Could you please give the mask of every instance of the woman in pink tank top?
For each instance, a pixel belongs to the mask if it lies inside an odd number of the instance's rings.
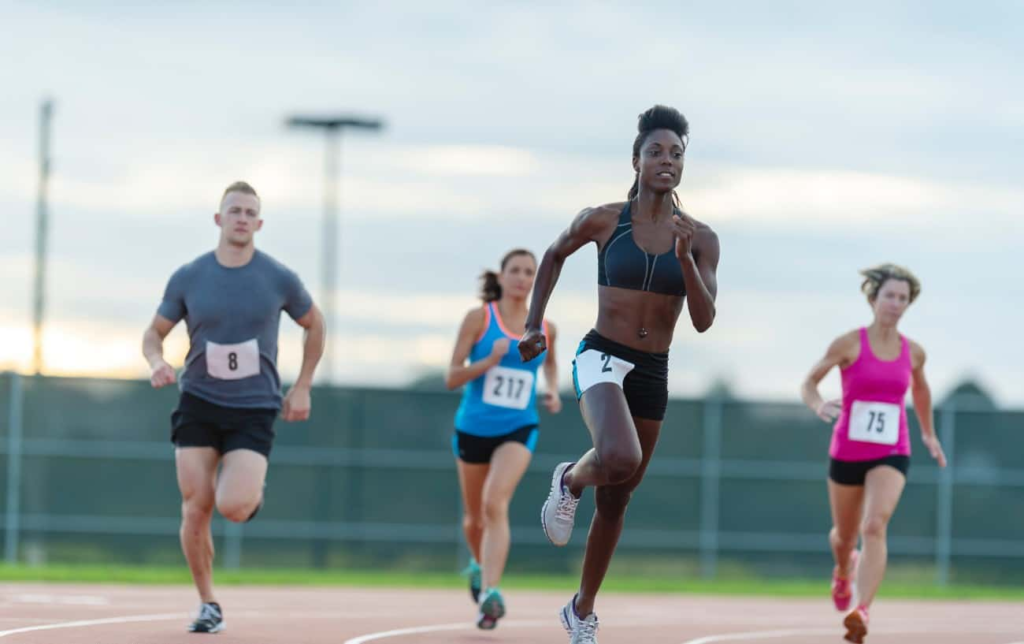
[[[903,492],[910,461],[909,429],[904,401],[907,390],[911,391],[925,446],[942,468],[947,462],[934,430],[931,395],[924,373],[925,353],[921,346],[901,335],[896,328],[901,317],[920,292],[920,282],[906,269],[889,263],[862,271],[865,278],[862,287],[875,317],[870,326],[845,333],[832,342],[824,357],[815,364],[802,386],[802,400],[826,422],[834,421],[828,486],[833,522],[829,537],[835,563],[832,584],[832,596],[836,609],[845,613],[852,602],[856,580],[859,597],[856,607],[844,616],[845,640],[861,644],[867,634],[868,610],[884,576],[887,562],[886,528]],[[824,401],[818,390],[819,383],[836,365],[841,369],[842,400]],[[862,552],[857,551],[858,535],[862,541]]]

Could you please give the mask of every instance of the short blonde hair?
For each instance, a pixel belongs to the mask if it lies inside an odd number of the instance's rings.
[[[859,271],[861,275],[865,278],[861,286],[861,290],[867,297],[869,302],[875,301],[882,286],[889,280],[898,280],[907,282],[910,288],[909,302],[913,303],[921,291],[921,285],[919,279],[907,268],[891,263],[885,263]]]
[[[237,192],[238,193],[248,194],[254,196],[259,200],[260,198],[255,189],[248,183],[244,181],[235,181],[226,188],[222,194],[221,203],[224,201],[228,194]]]

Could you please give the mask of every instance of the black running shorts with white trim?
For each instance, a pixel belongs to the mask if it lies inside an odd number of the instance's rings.
[[[637,350],[605,338],[595,330],[591,330],[580,344],[573,362],[573,380],[578,401],[589,388],[598,383],[609,382],[616,384],[622,388],[632,416],[659,421],[664,419],[668,398],[667,382],[668,372],[668,353],[649,353]]]

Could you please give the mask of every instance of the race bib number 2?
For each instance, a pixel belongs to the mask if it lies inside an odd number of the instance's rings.
[[[534,379],[534,374],[528,371],[497,366],[486,371],[483,395],[483,403],[496,406],[520,410],[526,409],[530,401],[533,389]]]
[[[208,340],[205,355],[208,375],[214,378],[224,380],[236,380],[258,375],[260,371],[260,358],[258,340],[254,338],[243,343],[231,344],[218,344]]]
[[[849,426],[849,440],[854,441],[867,442],[888,445],[895,445],[899,437],[901,411],[898,405],[886,403],[866,401],[854,401],[851,407]]]

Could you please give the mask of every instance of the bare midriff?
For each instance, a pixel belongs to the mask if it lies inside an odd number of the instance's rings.
[[[638,350],[650,353],[664,353],[669,350],[676,324],[683,307],[684,297],[660,294],[615,287],[599,286],[599,311],[595,330],[608,339]]]

